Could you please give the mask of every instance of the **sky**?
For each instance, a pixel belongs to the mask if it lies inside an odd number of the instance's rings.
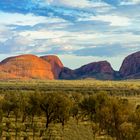
[[[0,0],[0,60],[10,56],[18,55],[23,54],[34,54],[39,56],[51,54],[54,54],[60,57],[65,66],[74,69],[88,63],[98,61],[105,60],[109,61],[115,70],[119,69],[122,62],[125,57],[133,52],[140,51],[140,0]]]

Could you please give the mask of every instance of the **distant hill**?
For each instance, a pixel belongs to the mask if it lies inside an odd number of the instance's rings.
[[[70,71],[68,68],[67,71],[65,67],[64,71],[63,69],[60,75],[60,78],[63,79],[64,79],[68,77],[68,79],[78,79],[91,78],[105,80],[111,80],[115,79],[115,72],[111,66],[109,62],[105,61],[99,61],[101,62],[96,62],[90,63],[79,68],[75,70],[70,72]],[[72,76],[71,78],[68,76],[66,76],[70,74]]]
[[[125,58],[119,71],[114,71],[110,63],[106,61],[93,62],[80,67],[80,68],[73,70],[70,69],[65,67],[64,66],[61,61],[57,56],[53,55],[42,56],[40,57],[30,54],[25,55],[21,55],[7,58],[0,62],[0,79],[47,79],[51,80],[56,79],[65,79],[69,80],[76,79],[89,79],[87,78],[95,79],[104,80],[133,79],[140,79],[140,51],[130,55]]]

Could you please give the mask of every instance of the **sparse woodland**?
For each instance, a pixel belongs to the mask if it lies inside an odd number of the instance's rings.
[[[20,81],[18,82],[14,81],[10,81],[0,82],[0,139],[5,140],[93,140],[140,140],[140,86],[139,81],[129,81],[115,82],[105,81],[105,82],[89,80],[85,80],[81,81],[77,81]]]

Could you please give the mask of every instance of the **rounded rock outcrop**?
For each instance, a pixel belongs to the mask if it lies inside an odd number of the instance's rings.
[[[51,70],[51,65],[47,62],[38,57],[37,56],[28,54],[29,55],[22,55],[11,57],[8,58],[2,61],[1,60],[0,67],[0,80],[1,78],[6,79],[11,79],[15,78],[24,79],[54,79],[54,76]]]
[[[127,78],[131,77],[131,79],[136,78],[140,78],[140,51],[135,53],[134,53],[130,55],[125,58],[120,69],[120,74],[121,74],[123,78]]]
[[[109,62],[105,61],[99,61],[101,62],[96,62],[90,63],[79,68],[75,70],[76,75],[81,78],[90,78],[101,79],[105,80],[109,79],[111,80],[115,78],[114,76],[115,72],[111,66]]]
[[[64,67],[61,61],[58,56],[52,55],[49,55],[45,56],[41,56],[40,58],[46,61],[51,65],[52,71],[56,80],[57,79],[59,78],[59,75],[63,68]]]

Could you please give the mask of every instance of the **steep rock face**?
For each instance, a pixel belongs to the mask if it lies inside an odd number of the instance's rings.
[[[50,64],[38,57],[34,55],[19,55],[21,56],[10,57],[4,60],[0,63],[0,79],[11,79],[15,78],[24,79],[54,79],[54,76],[51,70],[51,68]]]
[[[58,59],[60,58],[54,55],[47,55],[49,56],[45,56],[39,57],[42,59],[48,62],[48,64],[49,62],[52,68],[53,74],[54,72],[55,79],[58,79],[59,77],[59,75],[64,66],[63,65],[60,59]]]
[[[120,69],[120,74],[121,74],[123,78],[140,78],[140,51],[135,53],[134,53],[130,55],[125,58]]]
[[[64,79],[69,80],[76,79],[77,78],[77,74],[76,76],[75,71],[68,68],[64,67],[61,71],[59,75],[59,79]]]
[[[115,73],[115,72],[111,66],[109,62],[105,61],[101,61],[99,62],[94,62],[83,66],[78,69],[75,70],[76,75],[80,78],[90,78],[101,79],[105,80],[110,79],[110,80],[116,78],[114,77]]]

